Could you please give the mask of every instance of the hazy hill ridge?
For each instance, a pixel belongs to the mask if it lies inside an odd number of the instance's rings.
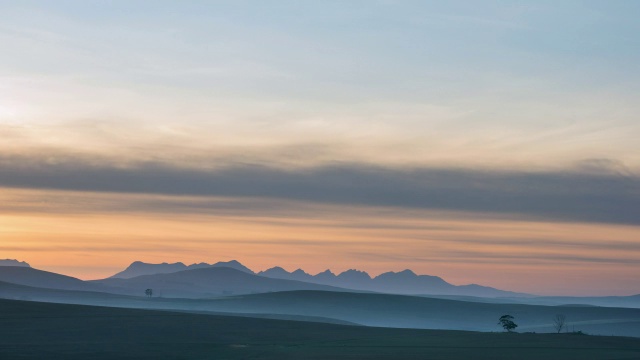
[[[72,290],[92,290],[95,288],[86,282],[76,278],[51,272],[44,271],[24,266],[4,266],[0,268],[0,281],[29,286],[53,289]]]
[[[552,319],[555,314],[565,314],[570,321],[572,328],[592,334],[630,336],[640,337],[640,309],[600,307],[578,305],[557,307],[551,306],[499,303],[484,303],[402,295],[323,291],[288,291],[248,295],[193,299],[157,297],[151,299],[140,296],[129,296],[87,291],[54,290],[4,283],[0,281],[0,298],[116,307],[143,308],[201,312],[257,317],[266,317],[319,322],[346,323],[380,327],[471,330],[476,331],[500,331],[495,319],[506,313],[514,315],[519,325],[518,331],[553,332]],[[225,269],[241,274],[234,269]]]

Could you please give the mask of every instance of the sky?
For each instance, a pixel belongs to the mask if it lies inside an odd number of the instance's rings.
[[[110,276],[134,261],[199,263],[237,259],[257,272],[276,265],[316,273],[329,268],[336,272],[354,268],[376,274],[410,268],[419,274],[438,275],[455,284],[477,283],[509,290],[540,294],[587,295],[628,295],[640,293],[640,118],[640,21],[637,1],[276,1],[0,1],[0,241],[0,258],[17,258],[38,268],[88,279]]]

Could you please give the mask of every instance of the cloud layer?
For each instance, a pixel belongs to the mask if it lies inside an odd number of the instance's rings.
[[[534,172],[422,167],[383,167],[360,163],[343,163],[305,168],[277,168],[265,166],[228,163],[223,167],[212,170],[202,170],[158,163],[142,163],[121,167],[104,162],[92,162],[78,158],[51,163],[35,158],[13,156],[0,161],[0,186],[39,189],[202,196],[257,197],[346,205],[383,206],[483,213],[505,216],[522,216],[535,219],[586,222],[595,222],[640,225],[640,178],[631,174],[619,173],[605,166],[605,171],[576,171]]]

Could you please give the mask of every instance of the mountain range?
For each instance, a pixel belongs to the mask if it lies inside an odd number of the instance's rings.
[[[112,293],[131,295],[139,295],[144,289],[151,288],[157,296],[177,298],[201,298],[221,296],[299,290],[348,291],[337,287],[292,280],[267,278],[230,267],[220,266],[210,266],[206,267],[198,267],[176,272],[145,275],[129,278],[110,278],[99,280],[87,281],[93,285],[100,286]]]
[[[374,277],[363,271],[352,269],[336,274],[329,270],[313,275],[308,273],[301,269],[290,272],[278,266],[256,273],[236,260],[211,264],[201,263],[189,265],[179,262],[154,264],[135,261],[124,270],[102,281],[103,284],[114,285],[118,283],[107,279],[130,279],[140,276],[177,273],[184,271],[211,268],[231,268],[246,273],[266,278],[301,282],[352,290],[398,294],[419,295],[457,295],[487,297],[510,297],[529,296],[525,294],[512,292],[475,284],[465,285],[454,285],[447,282],[438,276],[426,275],[418,275],[409,269],[398,272],[386,272]]]
[[[224,262],[218,262],[214,264],[201,263],[188,265],[188,266],[181,262],[171,263],[152,264],[139,261],[135,261],[124,270],[110,277],[111,278],[116,278],[127,279],[139,276],[146,275],[173,273],[181,271],[213,267],[226,267],[235,269],[250,274],[255,274],[251,270],[235,260]]]
[[[457,286],[449,283],[437,276],[419,275],[410,270],[387,272],[373,278],[365,272],[351,269],[335,275],[329,269],[313,276],[300,269],[290,273],[279,266],[256,273],[235,260],[211,264],[201,263],[188,266],[182,263],[169,263],[153,264],[136,261],[122,271],[105,279],[84,281],[73,277],[35,269],[25,262],[0,259],[0,281],[40,288],[96,292],[133,296],[143,296],[145,289],[152,288],[155,296],[198,299],[234,295],[240,295],[286,291],[312,290],[317,291],[383,293],[420,296],[476,302],[533,304],[549,306],[571,304],[578,304],[617,307],[640,308],[640,295],[599,297],[537,296],[501,290],[474,284]]]
[[[178,298],[201,298],[271,292],[301,290],[340,291],[350,291],[330,286],[289,280],[267,278],[223,266],[192,269],[171,273],[144,275],[126,279],[120,278],[110,278],[99,280],[84,281],[73,277],[40,270],[29,267],[5,266],[0,268],[0,282],[50,289],[97,292],[101,292],[124,295],[143,296],[145,289],[153,289],[155,296]]]
[[[295,280],[327,285],[357,290],[397,294],[420,295],[461,295],[487,297],[510,296],[527,296],[527,294],[517,293],[474,284],[466,285],[454,285],[447,282],[438,276],[426,275],[418,275],[409,269],[398,272],[386,272],[372,278],[367,272],[351,269],[335,275],[330,269],[313,276],[300,269],[289,272],[280,267],[274,267],[257,274],[265,277],[282,279]]]

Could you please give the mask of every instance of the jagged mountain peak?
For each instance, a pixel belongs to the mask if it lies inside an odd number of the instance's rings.
[[[148,263],[141,261],[135,261],[130,264],[128,268],[133,268],[143,266],[171,266],[182,267],[186,267],[186,265],[185,264],[181,262],[177,262],[173,263],[163,262],[158,264]]]
[[[194,263],[188,266],[189,267],[197,267],[206,266],[210,266],[210,264],[203,262],[199,262],[201,263]]]
[[[27,267],[31,267],[27,262],[23,261],[19,261],[15,259],[0,259],[0,266],[8,266]]]
[[[408,276],[419,276],[416,273],[409,269],[405,269],[405,270],[396,273],[396,274]]]
[[[231,260],[229,261],[220,261],[210,266],[215,267],[228,267],[248,273],[253,274],[255,273],[253,271],[236,260]]]
[[[274,267],[258,272],[257,275],[271,278],[282,279],[291,279],[292,277],[292,273],[290,273],[283,268],[279,266],[274,266]]]
[[[231,260],[227,261],[220,261],[215,264],[221,264],[238,265],[242,265],[239,261],[235,260]]]
[[[351,273],[356,273],[367,274],[367,272],[355,269],[349,269],[345,271],[340,274]]]
[[[317,274],[316,276],[322,275],[325,276],[337,276],[329,269],[326,270]]]
[[[236,260],[225,261],[227,262],[222,261],[214,264],[209,264],[205,262],[195,263],[188,266],[181,262],[170,263],[166,262],[158,263],[146,263],[142,261],[134,261],[124,270],[112,276],[111,278],[131,278],[144,275],[163,274],[209,267],[229,267],[247,273],[254,274],[251,270]]]
[[[339,274],[338,277],[345,278],[356,278],[367,279],[371,279],[371,277],[367,272],[358,270],[356,269],[349,269]]]
[[[405,270],[397,272],[390,271],[381,274],[374,278],[376,279],[397,278],[401,277],[402,278],[414,278],[419,276],[416,273],[411,270],[407,269],[405,269]]]
[[[281,272],[288,273],[285,269],[279,266],[275,266],[273,267],[268,269],[260,272],[258,273],[261,274],[274,272],[283,273]]]

